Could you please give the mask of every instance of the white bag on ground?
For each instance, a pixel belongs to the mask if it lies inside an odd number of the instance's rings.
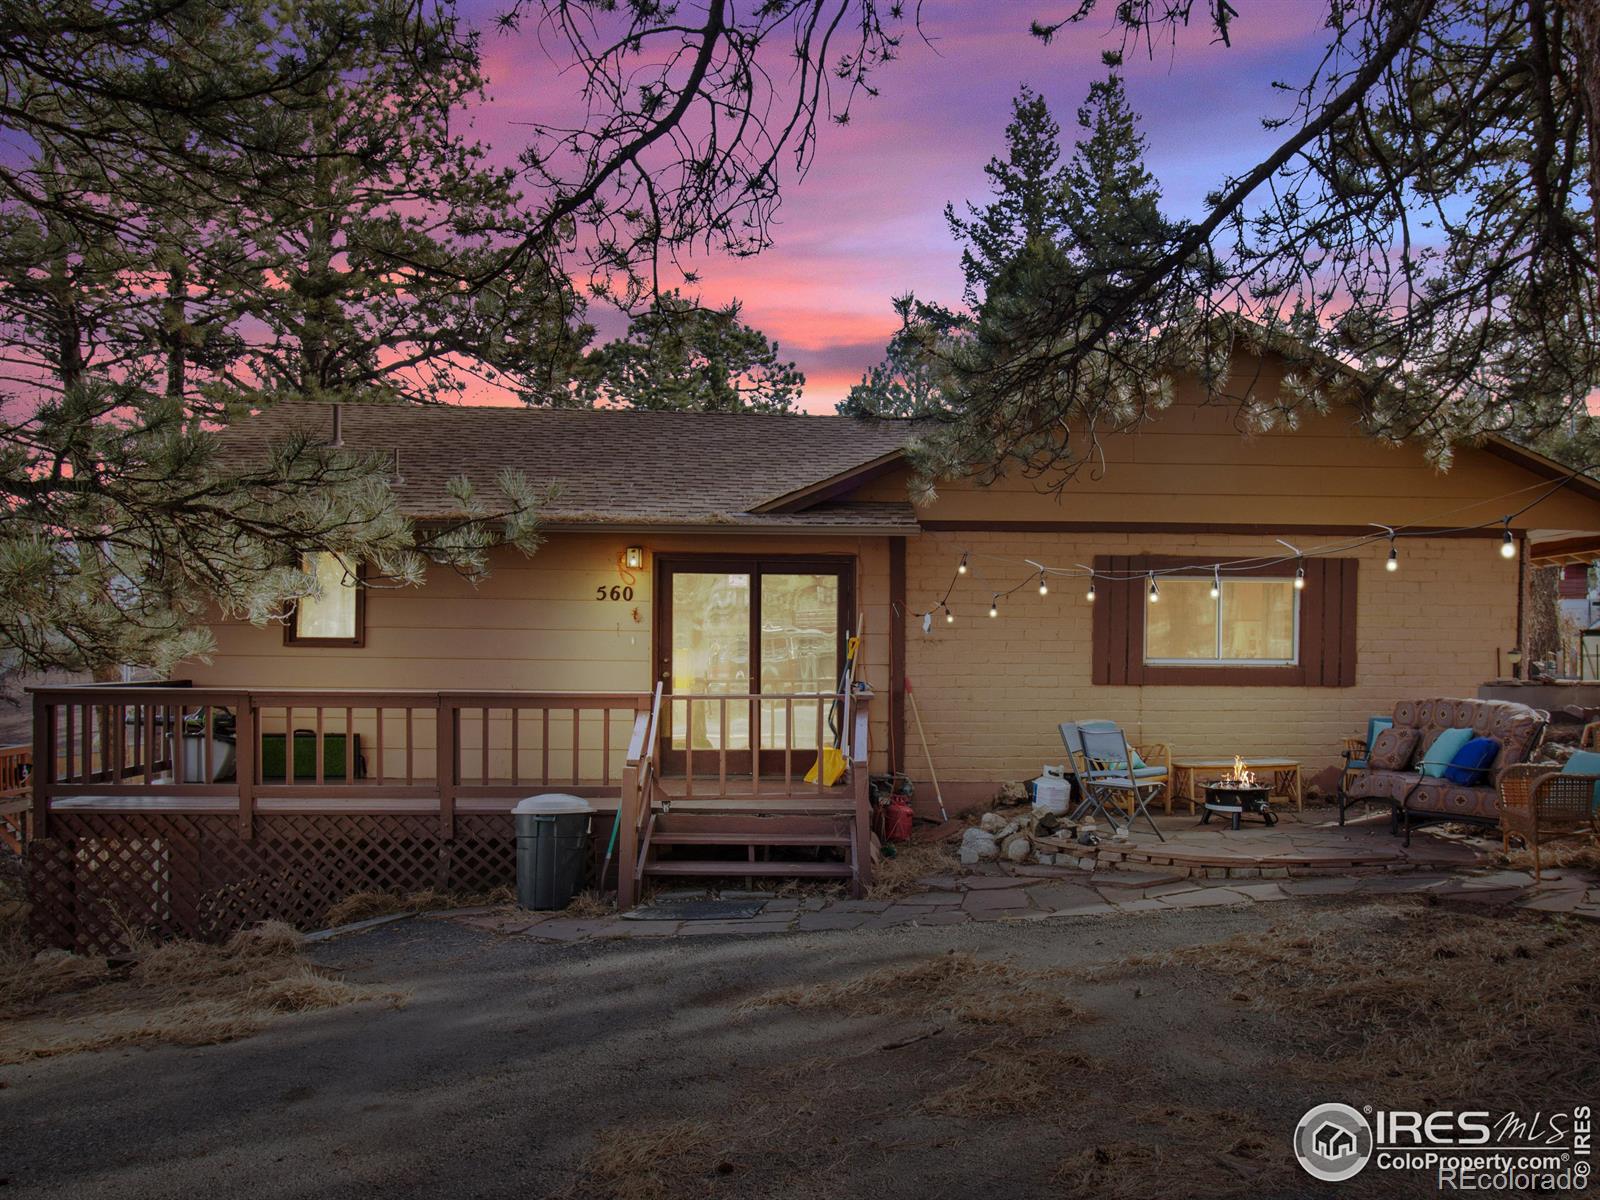
[[[1067,815],[1070,791],[1064,767],[1047,765],[1042,768],[1042,775],[1034,780],[1034,796],[1033,811],[1037,814],[1047,813],[1057,816]]]

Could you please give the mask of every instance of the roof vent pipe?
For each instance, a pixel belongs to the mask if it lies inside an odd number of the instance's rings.
[[[395,484],[400,484],[404,482],[401,472],[401,455],[399,447],[394,447],[392,451],[392,482]]]
[[[334,402],[331,406],[332,412],[332,433],[331,446],[338,447],[343,447],[343,428],[342,405]]]

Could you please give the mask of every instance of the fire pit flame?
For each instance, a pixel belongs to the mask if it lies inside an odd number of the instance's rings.
[[[1256,786],[1256,777],[1254,772],[1248,769],[1242,756],[1236,755],[1231,773],[1224,776],[1221,781],[1223,785],[1235,788],[1250,788]]]

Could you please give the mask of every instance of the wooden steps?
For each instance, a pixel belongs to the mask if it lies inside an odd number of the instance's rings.
[[[645,876],[719,876],[733,878],[748,876],[850,878],[854,873],[851,863],[752,861],[656,860],[648,864]]]
[[[709,798],[686,812],[675,799],[669,809],[651,814],[642,838],[637,877],[641,884],[651,877],[749,877],[857,879],[854,812],[831,804],[820,811],[810,804],[796,813],[779,803],[757,807],[736,797],[721,810],[713,809]],[[761,851],[817,851],[818,858],[769,857]],[[745,857],[716,857],[713,850],[745,849]]]

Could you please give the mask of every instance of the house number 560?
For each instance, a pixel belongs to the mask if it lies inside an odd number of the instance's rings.
[[[600,601],[609,600],[631,602],[634,598],[634,589],[630,586],[613,585],[608,588],[602,584],[596,587],[595,600]]]

